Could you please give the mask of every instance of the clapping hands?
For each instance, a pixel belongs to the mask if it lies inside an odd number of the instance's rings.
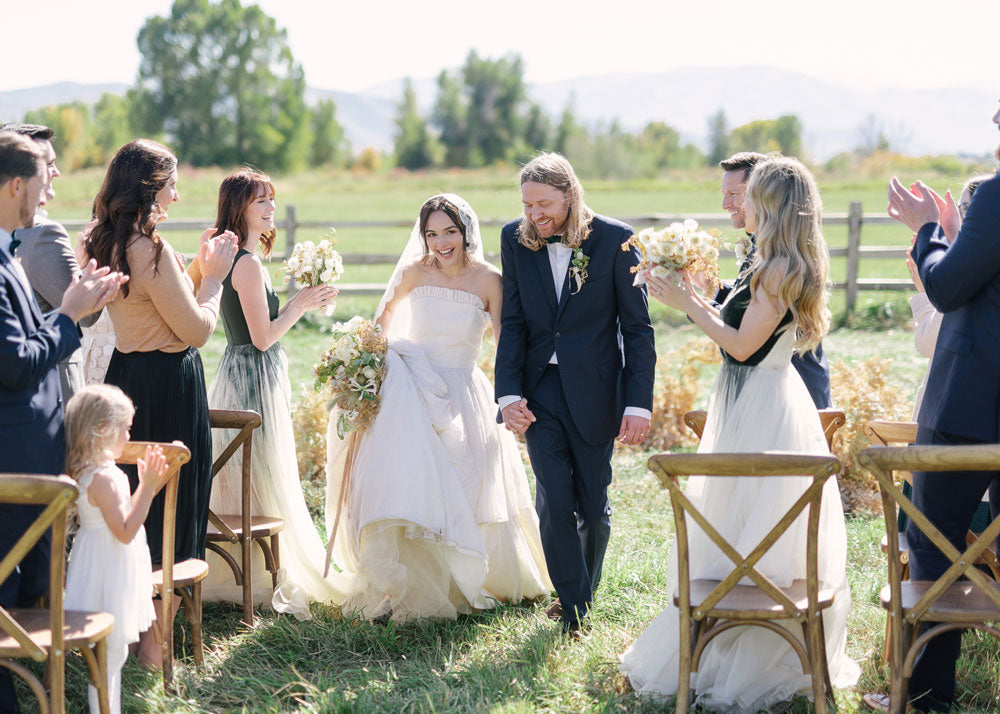
[[[73,322],[77,322],[84,317],[101,310],[116,297],[120,288],[129,280],[128,276],[120,272],[112,272],[108,266],[98,268],[95,260],[90,259],[81,273],[73,277],[63,296],[59,311],[69,317]]]
[[[231,231],[226,231],[217,236],[212,236],[216,232],[216,228],[209,228],[204,231],[200,239],[200,245],[197,258],[201,275],[205,278],[213,278],[220,281],[226,278],[232,266],[233,260],[238,250],[238,237]]]
[[[136,461],[139,482],[140,485],[150,490],[154,493],[159,490],[161,480],[167,469],[166,459],[160,446],[151,444],[146,449],[145,457]]]

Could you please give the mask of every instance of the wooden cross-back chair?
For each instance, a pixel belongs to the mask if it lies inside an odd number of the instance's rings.
[[[832,449],[832,441],[835,434],[846,422],[844,412],[833,409],[819,409],[818,412],[828,447]],[[700,441],[702,437],[707,419],[707,412],[702,410],[688,411],[684,417],[684,423],[695,433]]]
[[[0,475],[0,503],[7,505],[34,505],[45,507],[0,563],[0,582],[4,582],[50,527],[52,531],[48,603],[48,609],[7,609],[0,606],[0,665],[14,672],[26,682],[36,697],[41,713],[62,714],[65,710],[65,653],[67,649],[80,651],[87,665],[91,683],[96,688],[101,714],[109,713],[107,678],[107,638],[115,624],[112,614],[63,610],[67,508],[78,497],[79,491],[75,482],[65,476]],[[29,669],[14,661],[15,658],[30,658],[39,662],[47,661],[48,691]]]
[[[902,714],[906,706],[908,684],[916,657],[928,641],[948,631],[966,629],[976,629],[1000,638],[1000,630],[988,623],[1000,621],[1000,589],[979,570],[976,563],[989,544],[995,541],[1000,533],[1000,516],[994,520],[961,554],[895,485],[893,471],[994,471],[1000,461],[1000,445],[971,445],[966,446],[934,446],[868,447],[858,454],[859,463],[873,472],[879,484],[889,544],[888,565],[889,582],[880,595],[882,606],[887,610],[892,635],[890,657],[890,712]],[[895,512],[897,505],[910,520],[951,562],[951,566],[935,581],[904,581],[902,577]],[[920,628],[924,623],[937,623],[920,635]]]
[[[122,454],[116,462],[121,465],[135,465],[137,460],[145,457],[147,447],[151,445],[161,446],[167,465],[167,470],[164,476],[164,503],[161,566],[153,569],[153,584],[155,593],[161,598],[161,613],[153,626],[154,632],[161,646],[164,687],[169,691],[172,687],[174,656],[174,620],[173,599],[176,594],[180,594],[191,629],[194,658],[197,665],[203,664],[203,649],[201,619],[202,612],[200,591],[201,583],[208,574],[208,567],[204,560],[192,558],[175,563],[176,506],[178,487],[178,474],[181,467],[190,460],[190,450],[180,442],[165,443],[133,441],[126,444]]]
[[[250,626],[253,622],[253,595],[252,550],[254,542],[261,548],[266,570],[271,574],[272,588],[277,588],[277,574],[280,566],[279,553],[279,534],[283,527],[282,519],[264,515],[251,515],[251,476],[253,431],[261,425],[261,415],[251,410],[227,410],[211,409],[210,414],[211,428],[238,429],[237,434],[213,463],[213,479],[237,452],[241,450],[241,512],[237,514],[217,514],[210,510],[207,540],[207,548],[219,555],[232,571],[236,585],[242,586],[243,622]],[[225,542],[240,546],[241,562],[237,561],[224,546]]]
[[[690,704],[690,675],[697,669],[704,649],[714,637],[732,628],[750,625],[765,628],[781,636],[798,656],[804,673],[810,676],[816,712],[826,714],[826,699],[834,697],[828,669],[821,612],[833,605],[834,591],[832,586],[819,581],[817,560],[820,507],[824,483],[840,471],[840,463],[835,457],[791,454],[718,454],[664,454],[651,457],[648,464],[670,494],[674,514],[677,546],[678,580],[673,599],[679,611],[679,672],[676,712],[686,714]],[[745,558],[729,543],[684,494],[678,477],[689,475],[716,477],[747,477],[806,476],[812,479],[811,484],[764,538]],[[796,580],[787,588],[779,587],[755,566],[803,513],[807,519],[806,580]],[[711,540],[733,563],[733,570],[722,580],[690,579],[688,518],[692,519]],[[774,620],[792,619],[801,626],[802,641]],[[743,578],[753,579],[754,586],[739,585]]]
[[[915,441],[918,426],[917,422],[910,422],[879,420],[872,420],[865,423],[863,431],[869,443],[875,446],[908,445]],[[995,544],[991,542],[977,561],[977,565],[982,565],[988,568],[996,581],[1000,582],[1000,561],[997,556]],[[902,576],[904,580],[908,578],[909,566],[909,550],[904,533],[897,531]],[[901,478],[912,485],[912,472],[908,470],[901,470]],[[882,538],[882,553],[888,553],[888,534]],[[967,543],[971,544],[978,535],[970,530],[967,534]]]

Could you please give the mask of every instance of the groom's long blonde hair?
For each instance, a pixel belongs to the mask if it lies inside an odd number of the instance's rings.
[[[790,309],[797,329],[795,348],[800,352],[813,351],[830,327],[827,286],[829,267],[829,255],[822,231],[822,206],[815,180],[807,168],[795,158],[779,157],[757,163],[750,176],[746,197],[754,216],[757,251],[750,286],[752,292],[762,288],[782,313]]]
[[[563,230],[563,244],[571,248],[578,248],[591,232],[591,222],[595,213],[585,204],[583,188],[569,161],[559,153],[546,152],[538,155],[522,168],[519,175],[519,186],[530,181],[550,186],[564,193],[569,203],[569,210]],[[518,232],[518,241],[533,252],[546,247],[546,241],[539,236],[534,226],[526,216],[521,217]]]

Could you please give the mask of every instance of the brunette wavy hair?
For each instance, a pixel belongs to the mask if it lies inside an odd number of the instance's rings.
[[[147,139],[136,139],[121,147],[110,162],[104,181],[95,199],[93,213],[97,221],[89,236],[86,246],[87,257],[95,259],[99,266],[109,266],[111,270],[131,275],[127,257],[127,248],[133,237],[148,238],[154,245],[154,275],[157,271],[164,244],[155,228],[163,214],[163,208],[156,206],[156,195],[168,182],[177,165],[177,159],[169,149],[158,142]],[[129,286],[127,282],[122,288],[123,295],[127,297]]]
[[[262,190],[272,197],[276,195],[273,183],[267,175],[249,166],[245,166],[235,171],[224,179],[219,190],[217,217],[215,224],[216,236],[229,229],[238,237],[239,248],[244,248],[248,238],[246,211]],[[271,255],[277,232],[275,228],[260,235],[263,256]]]
[[[563,230],[563,243],[571,248],[578,248],[591,232],[591,222],[595,213],[585,204],[583,188],[568,160],[559,153],[547,152],[538,155],[522,168],[519,175],[519,186],[530,181],[550,186],[565,194],[569,203],[568,215]],[[518,231],[518,241],[534,252],[546,246],[547,242],[539,236],[534,226],[526,216],[522,216]]]
[[[778,157],[759,162],[752,171],[747,188],[746,200],[755,217],[756,251],[750,285],[752,291],[762,289],[781,312],[791,310],[796,328],[796,349],[801,352],[814,350],[829,328],[831,316],[828,307],[829,252],[822,231],[822,204],[815,180],[804,164],[794,158]]]

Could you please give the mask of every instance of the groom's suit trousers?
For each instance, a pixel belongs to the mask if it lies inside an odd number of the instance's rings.
[[[588,443],[577,430],[564,394],[557,365],[550,363],[528,400],[528,407],[537,418],[525,434],[529,454],[536,478],[536,508],[539,515],[541,538],[550,576],[561,601],[565,625],[574,624],[587,613],[600,580],[603,561],[609,538],[611,509],[607,491],[612,479],[611,458],[614,440],[596,445]]]

